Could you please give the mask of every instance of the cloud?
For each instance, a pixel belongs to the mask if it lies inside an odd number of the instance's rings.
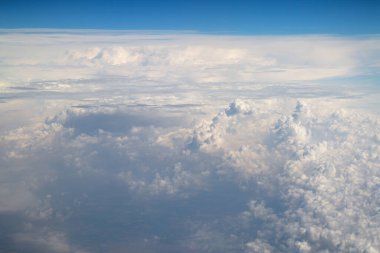
[[[252,112],[249,104],[239,99],[238,99],[231,103],[230,103],[229,107],[225,110],[226,115],[228,116],[232,116],[240,113],[247,114],[248,114]]]
[[[48,155],[48,166],[39,169],[33,168],[29,178],[38,177],[41,172],[49,176],[24,192],[28,199],[36,199],[19,206],[7,201],[9,208],[2,211],[28,210],[25,214],[28,219],[58,220],[64,217],[65,222],[72,222],[77,212],[85,214],[88,204],[96,200],[99,209],[106,204],[106,200],[96,196],[99,189],[105,189],[104,196],[111,196],[118,190],[122,195],[115,195],[115,201],[123,195],[136,206],[142,205],[134,196],[151,199],[171,199],[173,206],[182,203],[182,199],[194,201],[210,193],[212,198],[223,200],[217,193],[229,184],[237,187],[236,191],[226,190],[232,194],[244,194],[241,202],[249,204],[246,211],[244,206],[228,215],[218,215],[207,209],[204,214],[209,214],[221,224],[233,221],[234,232],[233,247],[245,247],[248,252],[266,251],[270,252],[295,251],[301,252],[363,250],[375,249],[378,231],[377,226],[367,225],[377,223],[377,185],[379,156],[377,131],[379,127],[378,119],[373,115],[337,110],[313,111],[320,106],[318,100],[293,101],[294,109],[280,116],[270,112],[281,110],[281,101],[276,100],[264,101],[255,105],[251,101],[235,100],[219,112],[212,120],[198,126],[194,125],[196,136],[206,137],[198,148],[188,152],[188,140],[192,138],[191,129],[178,125],[152,125],[135,117],[126,116],[130,125],[126,128],[102,127],[95,131],[81,130],[87,124],[94,125],[98,116],[114,121],[124,122],[120,109],[80,108],[49,119],[45,124],[29,129],[20,129],[3,137],[2,148],[15,155],[7,157],[10,169],[21,164],[30,164],[30,157],[36,157],[36,165],[45,161],[36,154],[43,151]],[[217,237],[223,238],[232,231],[222,229],[214,236],[212,231],[224,225],[214,225],[208,237],[203,236],[198,249],[208,249],[213,252],[211,242]],[[190,252],[195,247],[191,233],[202,233],[196,230],[188,231],[183,227],[183,240],[189,241],[181,246]],[[11,189],[8,195],[1,195],[4,202],[8,197],[22,204],[23,199]],[[161,133],[170,134],[168,139],[174,142],[168,146],[158,141]],[[54,199],[44,205],[37,203],[46,197],[37,192],[42,190]],[[67,179],[71,181],[71,194],[65,190]],[[165,204],[158,207],[158,212],[163,216],[166,208]],[[192,216],[183,208],[184,221]],[[127,214],[120,214],[116,219],[132,218]],[[71,211],[65,214],[61,213],[66,204]],[[94,184],[93,188],[82,188],[82,184]],[[156,229],[152,227],[139,232],[148,233]],[[56,252],[65,252],[58,242]],[[178,138],[176,132],[189,134]],[[251,135],[255,136],[252,142],[246,142]],[[58,205],[58,199],[62,199],[63,206]],[[107,186],[109,180],[116,186]],[[18,182],[25,176],[19,174]],[[29,135],[28,131],[41,134]],[[245,226],[239,225],[242,218]],[[90,225],[83,221],[83,226]],[[234,114],[229,113],[233,107]],[[108,209],[104,215],[113,209]]]
[[[70,79],[86,79],[101,75],[124,76],[167,82],[190,81],[207,83],[220,82],[289,83],[303,81],[312,81],[336,77],[348,77],[364,75],[372,75],[377,73],[379,49],[377,37],[346,38],[330,36],[305,36],[239,37],[181,34],[153,34],[105,33],[101,31],[79,34],[75,31],[62,33],[56,31],[54,39],[51,34],[37,33],[32,35],[24,32],[1,34],[5,41],[2,45],[2,77],[8,77],[0,81],[4,83],[18,81],[22,82],[34,80],[56,80],[68,78],[65,74],[70,71]],[[22,42],[26,36],[29,43]]]
[[[50,36],[43,34],[3,34],[1,73],[3,80],[0,113],[4,117],[0,129],[0,233],[0,251],[57,252],[368,252],[376,252],[380,247],[379,228],[380,186],[380,120],[374,100],[378,97],[378,88],[361,86],[359,76],[377,70],[378,37],[358,38],[343,38],[330,36],[236,37],[221,36],[191,35],[106,34],[95,32],[90,35],[79,33]],[[352,81],[357,78],[359,84],[344,85],[322,79],[328,77],[337,77]],[[25,37],[29,38],[30,48],[22,42]]]
[[[146,75],[156,80],[164,78],[168,80],[178,80],[173,71],[179,73],[187,72],[186,78],[191,78],[197,81],[207,82],[230,81],[242,81],[253,80],[262,82],[318,80],[323,78],[348,76],[361,74],[362,69],[359,70],[361,62],[355,60],[360,50],[371,51],[378,55],[379,48],[372,46],[370,41],[357,41],[365,46],[360,49],[350,41],[337,38],[319,37],[313,38],[319,42],[314,44],[312,38],[292,37],[283,39],[282,44],[273,43],[274,38],[254,38],[248,46],[245,41],[239,45],[234,41],[216,46],[207,43],[196,45],[188,45],[181,42],[176,44],[160,45],[130,46],[124,47],[119,45],[111,47],[97,47],[71,51],[66,52],[67,60],[66,64],[77,64],[87,66],[96,66],[111,73],[133,74],[128,69],[142,68],[146,71]],[[112,68],[116,66],[125,66],[127,69]],[[373,61],[365,57],[366,61]]]
[[[86,251],[79,250],[72,247],[67,243],[67,239],[65,237],[62,233],[56,233],[48,231],[45,231],[39,234],[35,234],[35,232],[32,234],[25,233],[23,234],[17,234],[14,238],[14,242],[17,246],[17,250],[28,250],[26,251],[32,250],[36,252],[47,252],[64,253],[68,252],[81,253],[85,253]]]

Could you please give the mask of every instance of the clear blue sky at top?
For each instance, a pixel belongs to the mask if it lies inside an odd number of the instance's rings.
[[[53,1],[42,1],[0,0],[0,28],[55,28],[108,29],[143,30],[193,30],[208,33],[255,34],[380,34],[380,1],[361,0],[356,1],[350,0],[328,1],[324,0],[264,1],[214,1],[156,0],[137,0],[115,1],[109,0],[75,1],[69,0]]]

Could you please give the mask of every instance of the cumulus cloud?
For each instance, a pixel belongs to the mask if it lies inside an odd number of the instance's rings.
[[[232,116],[240,113],[247,114],[251,113],[252,112],[249,104],[239,99],[236,99],[234,102],[230,103],[229,107],[225,110],[226,115],[228,116]]]
[[[96,32],[88,36],[81,34],[62,34],[52,37],[45,34],[4,33],[4,40],[2,53],[2,89],[0,113],[4,118],[0,128],[0,233],[0,251],[57,252],[358,252],[377,252],[380,247],[380,186],[380,117],[374,106],[363,106],[378,97],[378,89],[353,85],[330,84],[320,79],[331,76],[345,78],[366,74],[376,69],[375,56],[379,53],[377,38],[349,38],[296,36],[279,38],[223,37],[216,42],[214,36],[194,35],[103,34]],[[22,43],[13,46],[14,40],[29,38],[32,47],[28,48]]]
[[[151,199],[172,199],[174,205],[180,204],[185,199],[196,202],[204,196],[224,200],[217,192],[230,185],[235,185],[237,189],[227,194],[242,194],[248,209],[243,207],[228,214],[216,214],[211,210],[203,210],[221,223],[233,221],[236,234],[233,240],[236,248],[245,247],[248,252],[285,252],[289,251],[308,252],[328,251],[335,252],[373,250],[378,247],[377,211],[379,148],[377,134],[379,130],[379,122],[375,115],[343,112],[339,109],[322,113],[311,109],[320,107],[318,100],[294,101],[294,110],[278,116],[267,112],[273,110],[282,110],[277,101],[266,101],[256,106],[249,101],[235,100],[206,124],[194,125],[194,133],[182,126],[152,125],[135,117],[129,118],[132,127],[119,129],[103,127],[95,131],[82,131],[83,125],[94,123],[89,115],[108,115],[109,119],[122,120],[120,109],[95,111],[91,108],[70,111],[48,120],[45,124],[33,129],[18,129],[18,133],[24,132],[25,136],[11,132],[3,138],[2,145],[10,155],[7,159],[21,164],[30,162],[31,157],[43,151],[50,155],[48,168],[33,168],[30,174],[37,177],[40,173],[51,174],[45,180],[25,191],[29,200],[36,199],[33,204],[27,202],[19,208],[11,209],[13,202],[8,202],[8,211],[27,210],[26,217],[44,219],[72,220],[76,212],[72,210],[88,204],[89,199],[97,199],[99,208],[106,203],[94,195],[108,179],[120,186],[106,190],[106,197],[118,188],[135,206],[141,204],[131,196],[136,195]],[[223,237],[232,231],[222,229],[216,235],[210,227],[209,237],[197,230],[186,231],[183,224],[184,239],[188,242],[181,245],[190,251],[195,248],[193,238],[202,238],[200,249],[216,252],[221,247],[210,248],[214,237]],[[47,194],[61,198],[71,211],[65,214],[60,214],[62,206],[51,202],[37,203],[42,197],[36,190],[45,188],[44,184],[51,185]],[[74,185],[69,195],[81,192],[82,196],[65,198],[67,180],[74,177],[79,182],[94,183],[100,181],[100,186],[84,189],[79,185]],[[159,138],[162,133],[169,134],[173,143],[169,146],[160,144]],[[9,195],[3,194],[2,200],[14,198],[19,202],[23,199],[9,187]],[[187,142],[197,137],[199,148],[188,150],[195,144]],[[79,124],[68,124],[74,120],[84,120]],[[28,131],[41,134],[31,138]],[[246,142],[253,133],[255,142]],[[159,212],[164,212],[166,205],[158,207]],[[184,213],[184,221],[193,215]],[[178,138],[178,132],[189,134]],[[130,217],[121,214],[116,219]],[[263,124],[267,127],[263,135],[262,128]],[[152,227],[142,233],[156,230]],[[58,242],[60,252],[65,252]],[[234,114],[228,113],[233,107]],[[239,227],[240,221],[246,224]],[[70,204],[65,201],[75,201]],[[24,237],[15,237],[20,240]]]
[[[21,32],[15,33],[5,31],[2,35],[5,41],[1,46],[2,56],[2,69],[3,83],[20,79],[24,82],[34,80],[56,80],[68,78],[65,74],[70,71],[69,79],[87,79],[99,75],[113,75],[167,82],[181,80],[210,83],[220,82],[291,83],[297,81],[312,81],[335,77],[348,77],[378,73],[379,38],[375,37],[351,38],[344,38],[329,36],[238,37],[183,34],[153,34],[107,33],[98,31],[79,34],[74,31],[63,33],[56,31],[55,38],[42,32],[31,34]],[[27,35],[27,43],[19,42],[24,40]]]

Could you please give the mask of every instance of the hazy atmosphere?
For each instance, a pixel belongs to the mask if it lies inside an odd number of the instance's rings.
[[[95,21],[96,14],[107,4],[94,0],[99,6],[84,13],[86,23],[74,14],[66,26],[60,17],[68,13],[70,1],[48,14],[19,0],[19,6],[5,0],[0,7],[0,41],[0,252],[57,253],[113,252],[118,253],[200,253],[355,252],[380,253],[380,45],[378,9],[377,5],[347,1],[340,16],[349,13],[353,19],[346,24],[354,30],[341,29],[339,23],[328,16],[331,26],[296,15],[293,21],[271,22],[266,33],[260,16],[253,19],[242,3],[229,11],[224,1],[213,11],[210,2],[197,11],[195,7],[184,17],[179,17],[190,4],[178,4],[179,14],[173,14],[161,22],[154,16],[149,18],[150,11],[157,6],[163,10],[172,2],[141,1],[152,5],[144,12],[138,1],[112,2],[115,9],[106,9],[105,13],[116,13],[112,21]],[[116,10],[122,7],[133,13],[131,20]],[[25,20],[11,18],[26,12],[26,6],[36,13],[24,15]],[[221,20],[228,14],[232,21],[224,26]],[[203,19],[208,10],[215,22]],[[306,26],[292,28],[304,18]],[[366,11],[369,17],[355,24],[356,18],[365,16]],[[297,5],[297,13],[310,7]],[[166,25],[170,21],[179,20],[175,27]],[[175,12],[176,5],[161,14]],[[195,17],[204,20],[203,30]],[[39,6],[54,6],[39,0]],[[325,13],[334,12],[330,4]],[[278,11],[268,12],[273,17]]]

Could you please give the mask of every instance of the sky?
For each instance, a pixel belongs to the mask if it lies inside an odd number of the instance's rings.
[[[367,0],[359,1],[352,0],[324,1],[301,0],[283,1],[178,1],[171,0],[161,1],[154,0],[126,1],[106,1],[102,0],[86,1],[38,1],[2,0],[0,4],[0,28],[58,28],[144,30],[189,30],[208,33],[249,34],[342,34],[348,35],[379,34],[380,6],[378,1]]]
[[[380,252],[380,56],[379,15],[376,1],[323,1],[233,2],[138,1],[134,2],[15,1],[0,1],[0,252],[57,253],[224,253],[311,253]]]

